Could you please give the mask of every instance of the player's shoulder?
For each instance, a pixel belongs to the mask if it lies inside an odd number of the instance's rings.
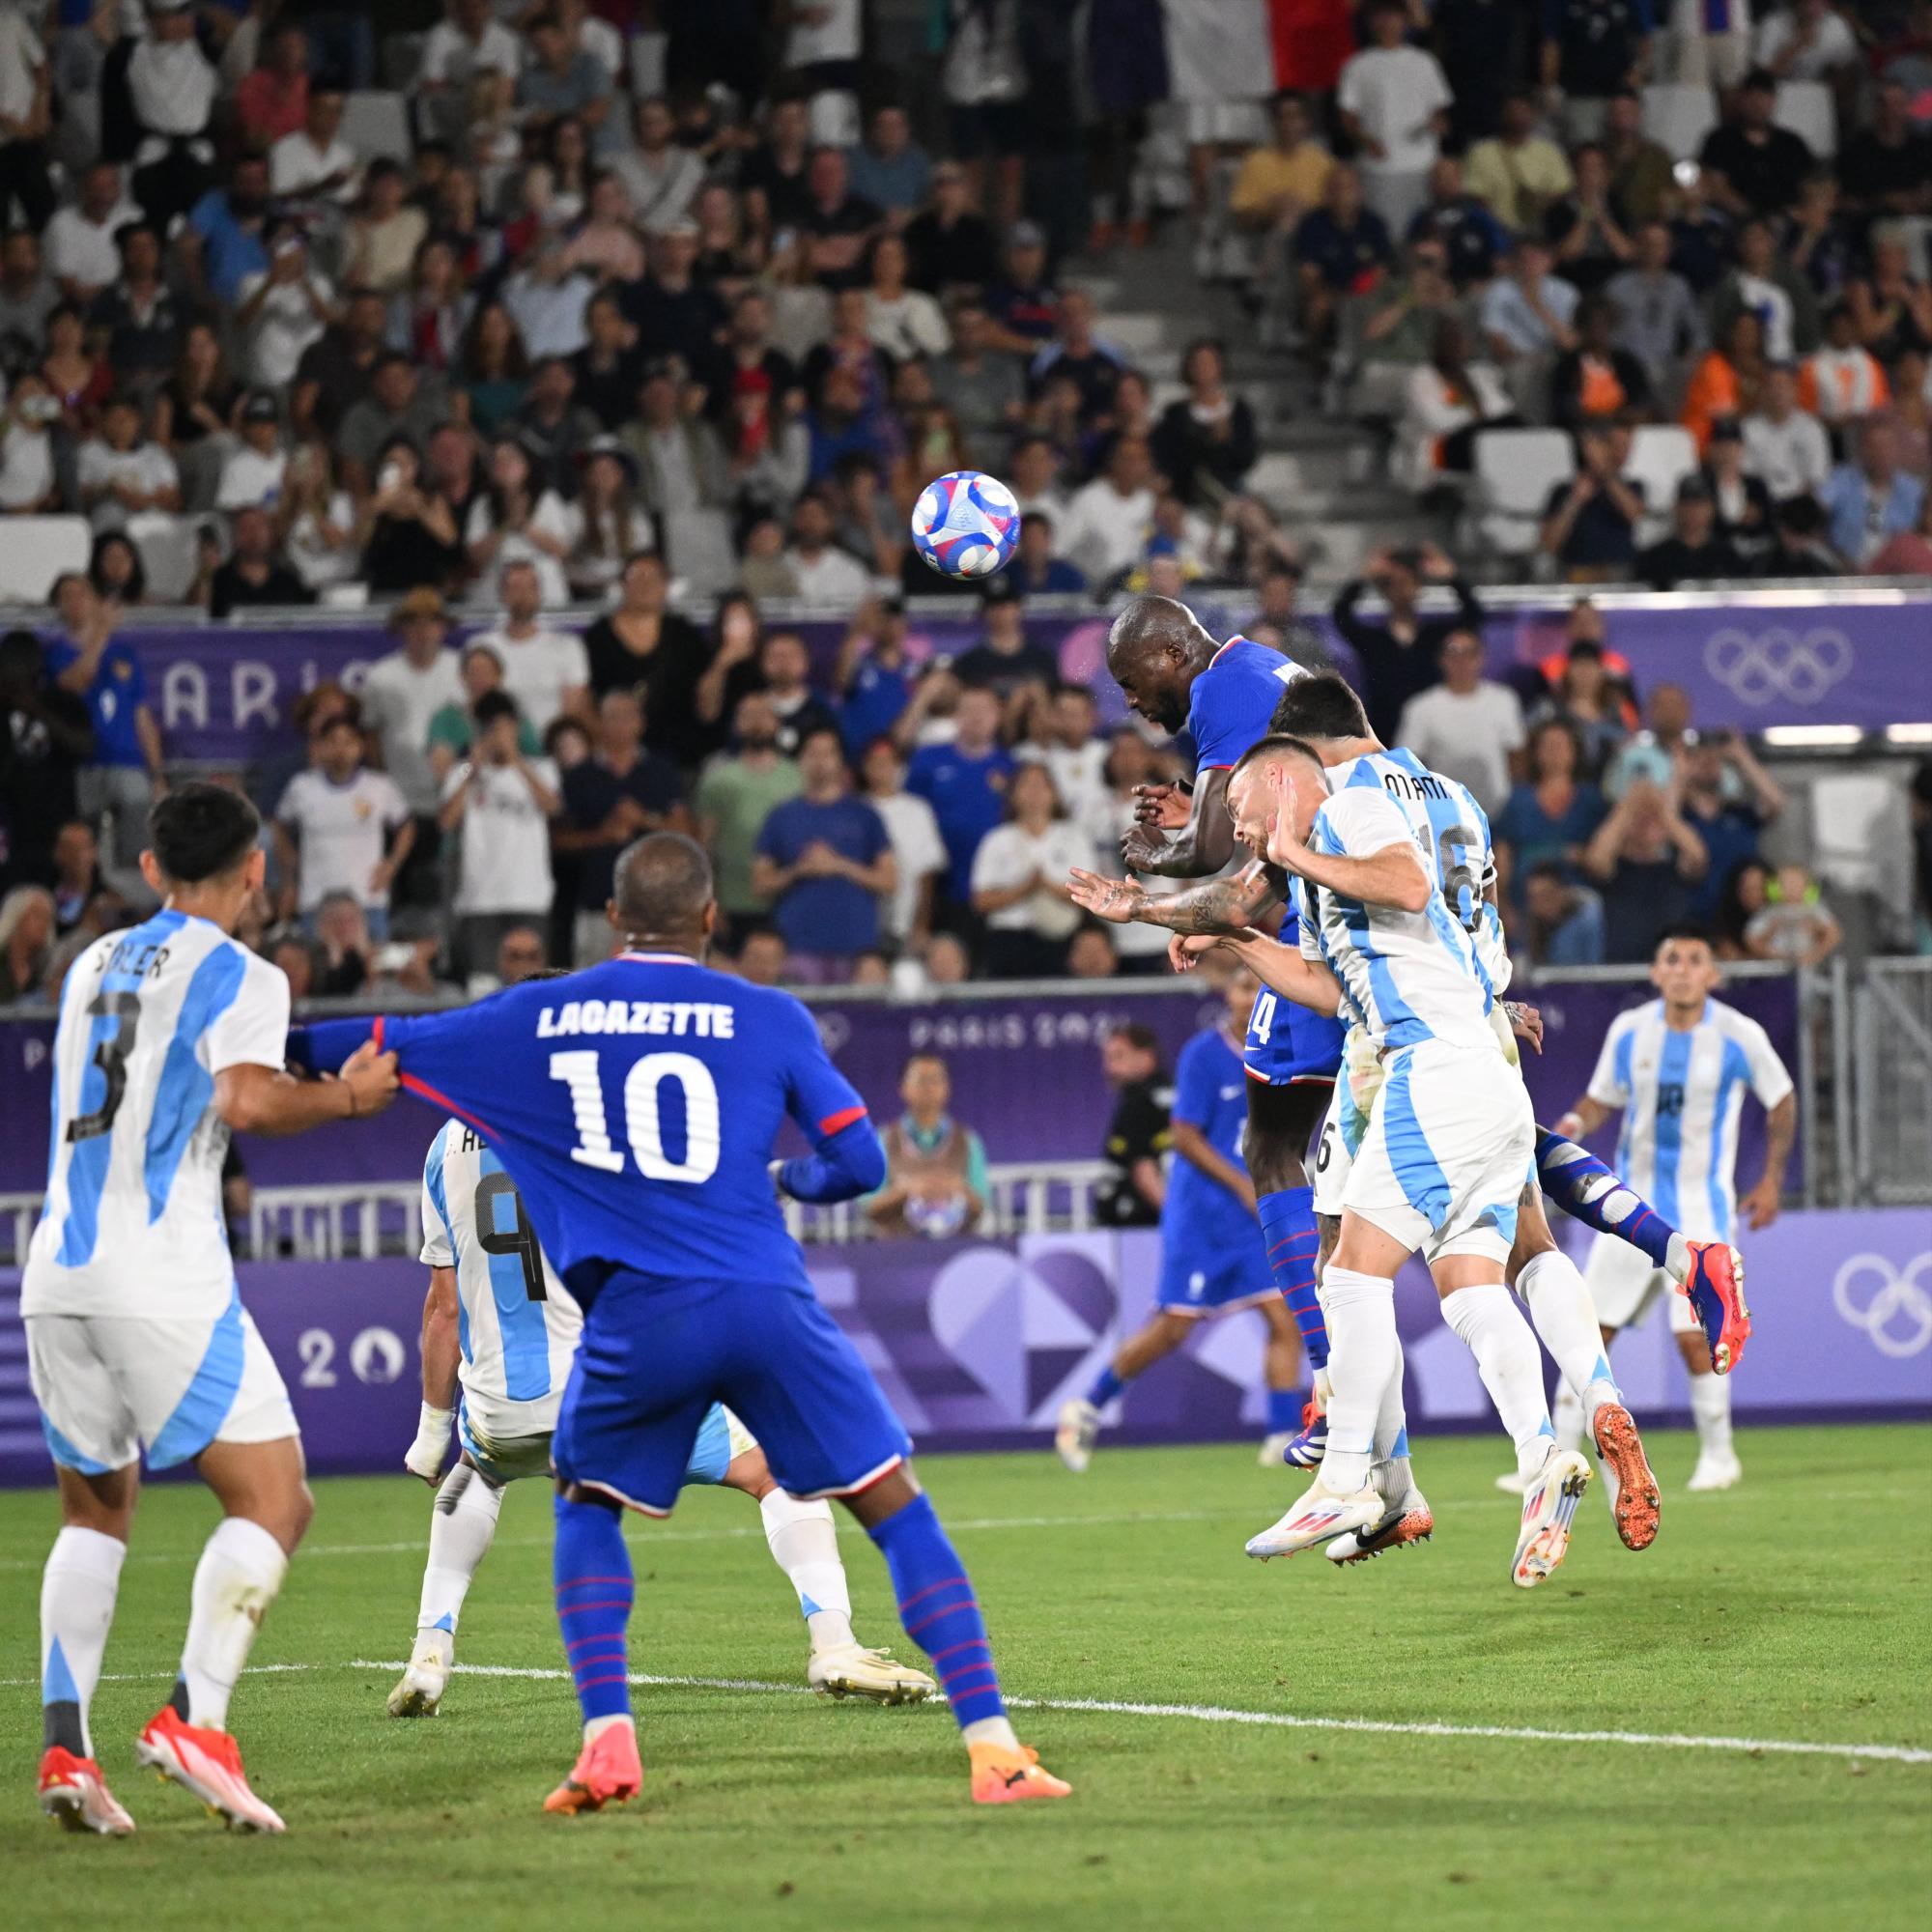
[[[1759,1021],[1728,1003],[1713,997],[1706,1002],[1706,1020],[1727,1037],[1746,1047],[1770,1046],[1769,1034]]]

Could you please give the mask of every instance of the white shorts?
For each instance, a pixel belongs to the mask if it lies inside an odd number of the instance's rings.
[[[1669,1326],[1673,1333],[1701,1333],[1701,1327],[1689,1297],[1676,1292],[1671,1277],[1634,1246],[1614,1236],[1600,1233],[1594,1240],[1583,1274],[1601,1325],[1616,1330],[1634,1327],[1646,1319],[1661,1294],[1669,1302]]]
[[[1487,1047],[1463,1048],[1432,1040],[1394,1053],[1344,1193],[1343,1205],[1432,1262],[1452,1254],[1481,1254],[1505,1264],[1513,1246],[1520,1202],[1535,1151],[1533,1110],[1520,1077]]]
[[[299,1430],[279,1370],[237,1293],[219,1318],[175,1319],[40,1314],[25,1317],[31,1384],[55,1463],[92,1476],[127,1466],[144,1450],[149,1469],[164,1469],[192,1460],[213,1442],[252,1443],[297,1436]]]
[[[474,1408],[466,1390],[458,1407],[458,1435],[469,1460],[489,1481],[500,1487],[518,1479],[551,1474],[553,1431],[496,1435],[488,1432],[489,1415]],[[714,1403],[703,1419],[684,1478],[686,1484],[720,1484],[732,1462],[760,1446],[739,1417],[723,1405]],[[536,1405],[508,1405],[512,1408]]]

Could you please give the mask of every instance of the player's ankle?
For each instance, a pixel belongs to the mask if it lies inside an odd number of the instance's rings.
[[[635,1733],[635,1722],[633,1715],[627,1712],[605,1715],[586,1719],[583,1724],[583,1743],[588,1747],[607,1731],[621,1725]]]

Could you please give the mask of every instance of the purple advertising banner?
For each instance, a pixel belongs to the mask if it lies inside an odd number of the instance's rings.
[[[1925,668],[1924,640],[1932,632],[1932,595],[1873,590],[1828,597],[1747,590],[1723,598],[1667,597],[1625,611],[1606,596],[1608,642],[1629,661],[1639,690],[1669,680],[1689,689],[1695,719],[1751,731],[1775,724],[1833,724],[1869,727],[1932,719],[1932,679]],[[394,647],[388,632],[373,616],[365,622],[266,629],[239,626],[130,626],[127,634],[144,660],[171,756],[238,766],[294,748],[290,711],[299,693],[327,678],[357,687],[370,663]],[[1104,671],[1105,611],[1030,618],[1032,640],[1058,651],[1063,676],[1094,685],[1108,723],[1125,715],[1118,692]],[[1496,610],[1488,626],[1492,673],[1508,666],[1527,673],[1560,650],[1566,601]],[[979,639],[978,617],[970,608],[956,615],[914,616],[911,644],[916,658],[957,653]],[[1222,636],[1249,618],[1251,608],[1210,595],[1196,605],[1204,621]],[[799,626],[822,669],[828,668],[844,626],[816,619]],[[1311,609],[1307,617],[1347,668],[1350,659],[1324,617]]]
[[[1158,1270],[1158,1235],[1039,1236],[1012,1241],[890,1242],[807,1250],[815,1289],[856,1344],[922,1450],[1044,1446],[1060,1403],[1080,1390],[1151,1308]],[[1920,1209],[1793,1213],[1747,1246],[1756,1329],[1734,1385],[1741,1421],[1932,1416],[1932,1216]],[[287,1380],[315,1471],[395,1470],[414,1432],[419,1395],[416,1335],[426,1273],[416,1264],[394,1261],[242,1264],[240,1288]],[[1203,1323],[1185,1350],[1136,1384],[1116,1439],[1146,1442],[1229,1439],[1262,1433],[1261,1323],[1240,1316]],[[1418,1434],[1496,1427],[1471,1356],[1441,1321],[1428,1277],[1413,1264],[1397,1286],[1410,1427]],[[45,1484],[49,1465],[27,1378],[15,1271],[0,1271],[0,1486]],[[1688,1410],[1682,1370],[1661,1308],[1617,1346],[1617,1373],[1639,1416],[1682,1420]]]
[[[955,1117],[980,1133],[992,1163],[1097,1158],[1113,1101],[1099,1068],[1099,1043],[1117,1025],[1146,1023],[1158,1034],[1170,1063],[1191,1032],[1219,1018],[1220,1003],[1210,995],[1109,980],[1055,996],[984,995],[924,1004],[827,1002],[814,1010],[827,1046],[881,1122],[896,1114],[899,1073],[912,1052],[938,1052],[951,1068]],[[376,1122],[329,1126],[297,1140],[242,1140],[242,1154],[254,1183],[261,1187],[408,1180],[419,1175],[424,1151],[442,1121],[433,1108],[406,1096]],[[1552,1122],[1583,1093],[1610,1020],[1650,989],[1627,980],[1520,989],[1542,1008],[1546,1023],[1544,1052],[1524,1057],[1525,1078],[1543,1122]],[[0,1021],[0,1194],[36,1192],[44,1182],[52,1021]],[[1724,989],[1723,998],[1765,1026],[1779,1056],[1796,1068],[1797,999],[1794,980],[1742,980]],[[1739,1171],[1749,1184],[1762,1158],[1762,1113],[1747,1102],[1741,1138]]]

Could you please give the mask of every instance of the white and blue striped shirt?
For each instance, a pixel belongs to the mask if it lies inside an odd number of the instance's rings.
[[[286,976],[204,919],[163,909],[136,926],[101,937],[78,956],[65,981],[53,1052],[51,1137],[46,1193],[22,1281],[21,1313],[185,1319],[221,1316],[234,1294],[234,1273],[222,1210],[220,1175],[230,1136],[213,1104],[216,1075],[240,1064],[283,1067],[291,998]]]
[[[424,1264],[455,1269],[459,1307],[460,1377],[467,1406],[486,1434],[500,1438],[552,1432],[582,1324],[582,1312],[544,1256],[516,1189],[497,1155],[474,1130],[452,1119],[440,1130],[429,1149],[423,1179]]]
[[[1342,984],[1344,1017],[1367,1027],[1378,1047],[1405,1047],[1436,1038],[1455,1045],[1494,1047],[1488,1015],[1508,964],[1495,914],[1486,895],[1494,868],[1488,818],[1465,786],[1432,772],[1408,752],[1399,749],[1370,753],[1328,771],[1331,795],[1317,814],[1309,841],[1317,853],[1365,859],[1405,840],[1413,846],[1436,893],[1420,913],[1366,904],[1296,880],[1304,957],[1324,960]]]
[[[1697,1023],[1687,1032],[1670,1029],[1661,997],[1617,1016],[1606,1036],[1587,1094],[1605,1108],[1625,1110],[1616,1166],[1629,1186],[1651,1203],[1660,1216],[1692,1239],[1732,1239],[1735,1220],[1735,1171],[1740,1116],[1747,1088],[1768,1111],[1792,1092],[1793,1082],[1761,1026],[1730,1006],[1710,998]]]

